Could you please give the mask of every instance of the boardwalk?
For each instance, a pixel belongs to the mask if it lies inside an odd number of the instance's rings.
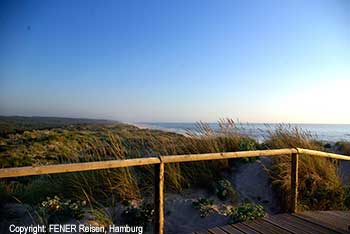
[[[220,227],[216,227],[208,230],[194,232],[194,234],[292,234],[349,234],[350,232],[349,228],[350,224],[350,212],[338,211],[317,211],[315,212],[305,212],[293,214],[282,214],[276,215],[250,222],[246,222],[232,225],[228,225]]]

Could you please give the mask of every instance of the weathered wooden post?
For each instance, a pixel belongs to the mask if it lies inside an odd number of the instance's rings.
[[[290,212],[293,213],[297,212],[297,208],[298,192],[298,159],[299,157],[298,153],[292,153],[291,168],[291,203]]]
[[[155,172],[154,176],[155,180],[154,187],[155,192],[154,196],[155,214],[155,222],[154,233],[159,234],[163,234],[164,224],[164,205],[163,201],[164,197],[164,164],[162,161],[160,164],[156,164],[155,167]]]

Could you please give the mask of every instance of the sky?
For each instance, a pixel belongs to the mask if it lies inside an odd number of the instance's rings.
[[[0,0],[0,115],[52,116],[114,119],[127,122],[182,122],[203,121],[212,122],[225,117],[245,122],[322,123],[350,123],[350,1],[346,0],[236,1],[207,1],[203,0],[181,1],[123,1],[66,1]]]

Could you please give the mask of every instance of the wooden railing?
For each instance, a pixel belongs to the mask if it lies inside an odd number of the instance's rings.
[[[63,164],[42,166],[35,166],[11,168],[4,168],[0,169],[0,178],[4,178],[48,174],[88,171],[93,170],[127,167],[149,165],[155,165],[155,182],[154,186],[155,190],[154,203],[155,201],[155,233],[159,234],[163,234],[164,224],[164,164],[171,163],[178,163],[199,161],[208,160],[215,160],[237,158],[255,157],[276,156],[291,156],[291,203],[290,212],[297,212],[298,188],[298,160],[299,154],[337,159],[350,161],[350,157],[348,156],[311,150],[298,148],[289,148],[285,149],[263,150],[217,153],[197,154],[165,156],[142,158],[121,160],[117,160],[93,162],[67,164]]]

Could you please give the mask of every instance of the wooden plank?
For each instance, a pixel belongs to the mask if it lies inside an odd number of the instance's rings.
[[[275,215],[253,221],[224,226],[217,228],[209,229],[207,233],[214,234],[289,234],[349,234],[347,228],[350,223],[350,219],[348,219],[350,212],[330,211],[319,211],[313,212],[307,212],[292,214],[283,214]]]
[[[0,178],[16,177],[25,176],[35,175],[50,174],[60,173],[75,172],[96,170],[103,169],[108,169],[126,167],[147,165],[156,164],[160,163],[160,159],[156,157],[152,157],[148,158],[127,159],[123,160],[115,160],[92,162],[78,163],[64,164],[41,166],[18,167],[16,168],[4,168],[0,169]]]
[[[154,176],[155,180],[154,186],[155,186],[154,204],[155,206],[155,233],[159,234],[163,234],[164,228],[164,163],[160,163],[155,165],[155,172]]]
[[[346,224],[350,225],[350,219],[344,215],[337,214],[330,211],[322,211],[312,212],[306,211],[308,212],[303,212],[302,214],[308,215],[312,217],[319,217],[327,223],[330,221],[331,224],[335,224],[345,230],[347,230],[347,226]]]
[[[229,152],[217,153],[199,154],[195,154],[167,156],[162,156],[161,158],[164,163],[187,162],[199,161],[208,160],[216,160],[234,158],[258,157],[267,156],[273,156],[290,155],[293,153],[297,153],[296,149],[277,149],[275,150],[265,150],[247,151]]]
[[[289,234],[291,233],[287,231],[269,223],[263,220],[255,220],[255,221],[247,223],[246,224],[255,229],[255,230],[260,232],[264,234]]]
[[[195,234],[211,234],[206,230],[202,230],[200,231],[196,231]]]
[[[243,223],[239,223],[237,224],[231,225],[235,228],[247,234],[259,234],[261,233],[257,231],[248,226]]]
[[[252,222],[244,222],[243,225],[244,225],[257,232],[257,233],[264,234],[277,234],[279,233],[271,232],[269,231],[271,230],[266,230],[265,228],[265,230],[262,228],[257,227],[256,224],[255,224]]]
[[[339,232],[345,233],[349,233],[348,230],[348,225],[350,225],[350,221],[349,220],[345,218],[335,217],[328,214],[326,214],[319,212],[304,212],[296,215],[299,217],[301,217],[316,223],[316,222],[320,225],[330,228],[331,228]]]
[[[291,230],[279,225],[274,224],[274,223],[266,221],[269,219],[264,220],[266,219],[263,218],[255,221],[256,223],[260,223],[263,225],[261,226],[266,226],[270,228],[279,233],[284,234],[282,233],[287,234],[293,234],[293,233],[295,234],[295,231],[291,231]]]
[[[347,216],[348,217],[350,217],[350,211],[332,211],[332,212]]]
[[[350,222],[350,212],[340,211],[319,211],[319,213],[323,213],[324,214],[329,215],[335,218],[345,219],[348,222]]]
[[[280,214],[282,215],[275,216],[275,218],[280,219],[281,219],[286,222],[287,222],[292,225],[302,229],[308,232],[320,234],[339,234],[339,233],[335,231],[328,228],[326,228],[317,224],[315,224],[306,220],[300,219],[297,218],[292,215],[286,214]]]
[[[293,153],[292,155],[291,166],[291,203],[290,212],[294,213],[297,212],[297,208],[298,192],[298,159],[299,157],[297,153]]]
[[[226,233],[231,234],[246,234],[233,226],[227,225],[220,228],[226,232]]]
[[[215,228],[212,228],[208,230],[210,232],[208,233],[215,234],[228,234],[226,232],[221,229],[217,227],[213,227]]]
[[[306,230],[302,227],[296,225],[292,225],[292,224],[281,220],[277,220],[273,217],[268,217],[270,218],[263,218],[265,221],[270,223],[283,229],[287,230],[292,233],[297,234],[301,233],[308,234],[314,234],[314,232],[308,231]]]
[[[344,232],[344,231],[336,227],[332,226],[332,227],[328,225],[328,224],[316,219],[312,218],[309,217],[301,214],[294,214],[292,215],[300,220],[302,220],[311,224],[313,224],[319,227],[321,227],[327,229],[329,231],[333,231],[333,233],[346,233],[348,234],[348,232]]]
[[[300,154],[304,154],[314,156],[330,158],[341,160],[350,160],[350,156],[348,156],[337,154],[324,152],[313,150],[298,148],[297,149],[298,153]]]
[[[333,214],[348,218],[350,221],[350,211],[323,211],[326,212],[332,212]]]

